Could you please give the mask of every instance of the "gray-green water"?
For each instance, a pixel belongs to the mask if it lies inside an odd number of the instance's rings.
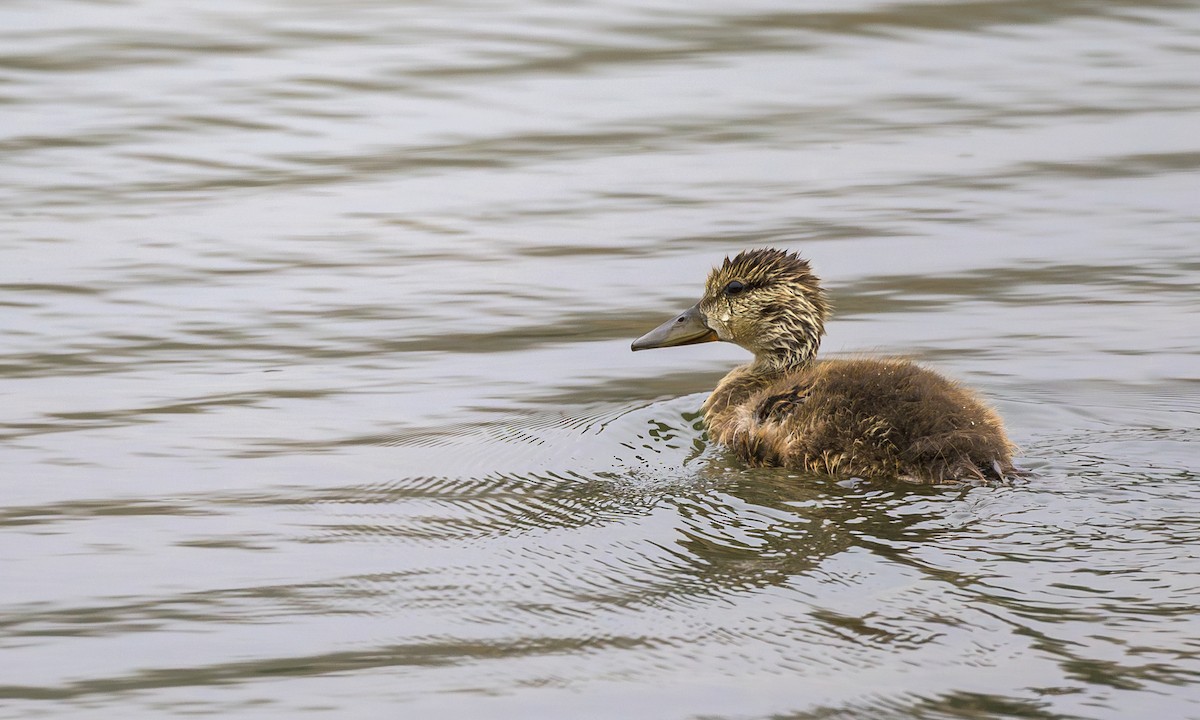
[[[27,2],[0,7],[0,674],[0,717],[145,718],[198,714],[255,718],[1200,718],[1200,351],[1200,3],[994,0],[978,2],[320,2],[316,0]],[[847,484],[746,467],[705,442],[694,413],[708,390],[744,353],[718,345],[630,354],[629,341],[696,299],[707,269],[727,253],[763,244],[801,250],[826,280],[837,307],[825,351],[906,353],[982,390],[1004,414],[1032,477],[1015,485],[963,489]]]

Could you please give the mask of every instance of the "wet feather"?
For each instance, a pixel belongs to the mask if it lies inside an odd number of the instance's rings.
[[[734,342],[755,354],[753,361],[728,373],[702,407],[711,437],[754,465],[779,466],[828,475],[895,478],[924,483],[1000,478],[1013,472],[1011,446],[999,415],[969,389],[913,362],[896,358],[816,359],[830,307],[825,294],[807,261],[792,253],[774,249],[747,251],[726,260],[709,275],[704,297],[697,306],[698,317],[721,341]],[[670,338],[652,345],[634,343],[636,348],[670,346]]]

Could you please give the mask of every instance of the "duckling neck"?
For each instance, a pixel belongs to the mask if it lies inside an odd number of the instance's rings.
[[[754,353],[755,359],[748,367],[750,372],[759,377],[777,376],[784,373],[810,366],[814,361],[820,346],[824,330],[822,320],[806,317],[804,320],[785,324],[772,328],[749,343],[742,345]]]
[[[811,366],[814,361],[814,356],[798,356],[760,355],[755,357],[754,361],[746,367],[746,372],[765,381],[772,380],[779,376],[795,370]]]
[[[754,361],[747,368],[748,372],[758,377],[772,379],[780,375],[811,366],[814,362],[819,344],[819,336],[807,342],[798,344],[789,343],[762,351],[756,353]]]

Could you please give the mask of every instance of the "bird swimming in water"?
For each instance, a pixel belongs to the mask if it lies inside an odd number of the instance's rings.
[[[710,272],[703,298],[694,306],[633,342],[632,351],[716,341],[732,342],[754,353],[754,360],[727,373],[702,407],[710,436],[753,465],[783,467],[820,474],[866,478],[897,478],[916,483],[1001,479],[1013,473],[1012,446],[999,415],[965,387],[903,358],[816,360],[830,308],[826,296],[808,262],[796,254],[774,249],[744,251]]]

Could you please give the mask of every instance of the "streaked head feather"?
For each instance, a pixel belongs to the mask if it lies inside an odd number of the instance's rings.
[[[721,339],[738,344],[756,354],[755,366],[765,370],[775,371],[809,362],[816,355],[829,311],[829,304],[817,278],[812,272],[808,262],[795,253],[771,248],[743,251],[731,259],[727,258],[709,274],[701,307],[709,325]],[[739,283],[741,287],[734,286],[735,292],[730,292],[730,283]]]

